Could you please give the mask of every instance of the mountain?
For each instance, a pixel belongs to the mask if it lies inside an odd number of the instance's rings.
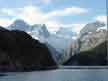
[[[107,65],[108,60],[107,59],[107,41],[105,41],[95,47],[89,50],[81,52],[77,54],[72,56],[71,58],[70,56],[70,60],[69,58],[65,63],[64,61],[63,65],[79,65],[83,66],[81,65],[88,66],[92,66],[90,65],[94,66]]]
[[[98,46],[104,42],[108,40],[107,38],[108,30],[104,28],[100,28],[100,27],[104,25],[99,26],[98,24],[99,27],[99,28],[98,28],[92,32],[84,32],[86,33],[82,35],[82,33],[80,33],[80,35],[75,41],[71,40],[70,44],[68,46],[65,50],[64,54],[65,56],[64,57],[64,61],[68,60],[70,57],[76,56],[76,55],[81,53],[87,51],[91,50]]]
[[[97,31],[93,33],[89,33],[80,38],[80,51],[84,51],[89,50],[95,47],[103,42],[107,40],[107,33],[108,31],[106,30],[99,30],[101,31]]]
[[[44,35],[44,37],[49,37],[50,35],[50,34],[45,24],[43,24],[41,28],[42,30],[40,34]]]
[[[17,30],[8,30],[1,28],[0,33],[0,71],[4,72],[11,71],[28,71],[39,70],[43,70],[55,68],[57,67],[57,63],[53,60],[56,58],[53,59],[52,55],[48,48],[45,44],[41,43],[37,40],[33,39],[30,35],[23,31]]]
[[[32,29],[30,33],[32,36],[33,37],[39,40],[44,43],[46,43],[52,46],[56,51],[60,53],[60,52],[66,48],[68,43],[69,43],[70,39],[73,39],[71,38],[67,38],[62,36],[62,37],[57,34],[53,34],[49,32],[45,24],[42,25],[36,24],[32,26]]]
[[[50,34],[45,24],[41,25],[42,24],[36,24],[32,26],[31,27],[31,32],[38,35],[45,37],[48,37]]]
[[[71,32],[71,31],[67,29],[67,32],[65,32],[65,29],[63,29],[59,31],[55,34],[50,33],[47,28],[45,24],[41,25],[43,24],[38,24],[30,25],[28,24],[24,21],[19,19],[19,20],[14,21],[9,27],[8,25],[8,29],[11,30],[17,30],[15,29],[19,30],[24,31],[26,32],[34,38],[38,40],[43,43],[47,43],[53,47],[57,52],[61,53],[61,51],[65,49],[70,41],[71,39],[72,41],[72,37],[77,35],[75,34],[77,33]],[[61,35],[63,36],[60,36]]]
[[[40,41],[40,42],[45,44],[48,45],[49,49],[52,53],[53,55],[54,53],[57,58],[58,59],[60,51],[65,48],[66,43],[64,42],[68,42],[64,40],[66,39],[58,37],[57,36],[50,33],[47,28],[45,24],[41,25],[41,24],[28,25],[27,23],[22,20],[15,20],[17,21],[13,21],[15,22],[9,26],[8,29],[11,30],[18,30],[25,31],[26,32],[34,38]]]
[[[62,62],[64,62],[70,58],[71,57],[77,54],[78,52],[79,54],[79,48],[80,50],[79,46],[80,48],[80,43],[78,39],[74,40],[71,40],[71,41],[68,45],[64,52],[64,54]]]
[[[51,53],[54,60],[57,64],[59,64],[60,54],[54,47],[47,43],[44,44],[48,47],[48,48]]]
[[[30,27],[31,28],[29,24],[28,24],[23,20],[17,19],[19,20],[15,20],[9,27],[8,25],[8,29],[13,30],[17,30],[26,31],[30,31]]]
[[[69,38],[76,37],[77,35],[77,33],[72,31],[72,28],[70,27],[62,27],[55,33],[58,35],[62,37]]]
[[[84,26],[82,30],[81,28],[80,35],[83,35],[89,32],[96,32],[97,29],[101,27],[104,27],[105,25],[105,23],[97,21],[96,22],[88,23],[89,24],[85,25],[85,28]]]
[[[8,25],[8,29],[13,30],[19,30],[27,32],[32,35],[35,36],[39,36],[40,38],[40,36],[44,37],[48,37],[50,34],[48,30],[47,29],[46,25],[44,23],[43,25],[39,24],[32,25],[32,26],[26,23],[25,21],[18,19],[19,20],[15,20],[9,27]]]

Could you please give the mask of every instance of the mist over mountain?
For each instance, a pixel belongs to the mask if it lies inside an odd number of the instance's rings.
[[[23,31],[17,30],[8,30],[2,27],[0,27],[0,71],[4,72],[11,71],[27,71],[40,70],[44,70],[51,66],[52,67],[54,66],[55,68],[56,64],[54,54],[53,56],[50,50],[49,52],[49,49],[45,44],[41,43],[37,40],[31,37],[30,35]]]
[[[99,32],[104,30],[100,28],[107,26],[102,22],[97,21],[90,23],[86,24],[81,30],[79,34],[78,33],[73,31],[72,28],[73,27],[62,27],[57,31],[55,32],[57,33],[52,33],[48,31],[47,26],[44,24],[38,24],[30,25],[25,22],[26,21],[21,20],[17,20],[15,21],[9,26],[7,27],[11,30],[19,30],[24,31],[31,35],[34,38],[47,45],[48,46],[50,51],[51,51],[53,57],[54,56],[56,58],[55,61],[61,60],[62,58],[62,61],[66,61],[68,59],[72,56],[75,55],[81,51],[86,51],[84,50],[90,49],[100,44],[104,41],[105,35],[105,33],[103,32]],[[94,43],[96,40],[97,42],[94,45]],[[92,40],[94,42],[89,42]],[[99,37],[102,36],[103,38]]]
[[[67,44],[67,40],[63,38],[59,37],[56,35],[50,33],[47,28],[45,24],[38,24],[30,25],[25,22],[26,21],[21,20],[17,20],[15,21],[9,26],[8,27],[9,30],[17,30],[24,31],[30,35],[34,38],[38,40],[42,43],[43,43],[48,46],[49,49],[52,55],[55,59],[53,59],[57,62],[59,58],[60,54],[60,53],[62,50],[63,48],[64,50]]]
[[[59,32],[58,30],[56,34],[53,34],[49,32],[45,24],[38,24],[30,25],[25,22],[25,21],[19,19],[17,20],[16,20],[9,26],[8,27],[9,30],[19,30],[24,31],[30,34],[32,37],[37,39],[41,41],[42,42],[46,43],[46,42],[55,48],[60,52],[62,50],[66,48],[64,47],[66,47],[69,40],[69,38],[70,40],[72,36],[76,36],[76,33],[74,32],[69,31],[65,32],[65,30],[61,30],[60,28]],[[61,37],[59,36],[62,35]]]
[[[77,36],[77,32],[72,31],[72,27],[61,27],[56,33],[56,34],[65,38],[67,37],[68,38],[76,37]]]

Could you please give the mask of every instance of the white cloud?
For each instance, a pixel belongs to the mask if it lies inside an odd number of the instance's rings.
[[[87,24],[85,23],[76,23],[72,24],[62,24],[61,27],[65,27],[71,29],[71,31],[79,33],[82,28]]]
[[[96,16],[95,18],[97,21],[101,21],[102,22],[107,23],[107,16],[101,15],[100,16]]]
[[[70,7],[72,8],[67,8],[63,11],[66,12],[68,14],[80,14],[88,12],[88,10],[84,8],[76,7]]]
[[[46,25],[47,25],[49,31],[54,32],[52,31],[56,31],[61,27],[61,23],[56,21],[46,21]]]
[[[1,9],[1,12],[5,14],[6,15],[11,16],[15,16],[15,18],[11,20],[7,18],[8,19],[2,18],[0,18],[0,25],[5,26],[9,25],[12,21],[18,18],[18,19],[22,19],[29,23],[30,24],[45,24],[47,25],[49,30],[51,31],[55,31],[58,30],[61,26],[65,26],[67,25],[63,25],[60,21],[55,20],[57,21],[53,20],[54,15],[55,16],[61,16],[65,15],[78,14],[86,13],[87,11],[87,10],[83,8],[77,7],[66,8],[62,10],[58,10],[47,13],[42,12],[40,9],[40,8],[33,6],[24,6],[26,7],[18,8],[14,8],[10,9],[6,8]],[[80,28],[77,28],[77,27],[73,30],[78,31],[79,31]],[[77,26],[79,25],[73,25],[76,26],[80,27],[79,26],[81,25]],[[45,1],[47,0],[42,0]],[[52,20],[51,18],[52,16]]]
[[[20,8],[20,11],[17,15],[17,17],[24,20],[30,24],[32,25],[35,24],[46,24],[48,28],[49,31],[54,31],[58,29],[60,24],[59,22],[52,20],[50,20],[48,16],[47,18],[46,15],[48,13],[43,13],[40,9],[32,6],[26,6],[28,7]]]
[[[6,27],[12,23],[12,20],[4,18],[0,18],[0,26],[2,26]]]
[[[87,9],[78,7],[72,7],[70,8],[65,8],[61,10],[56,10],[48,13],[46,16],[50,17],[55,16],[59,16],[72,15],[77,15],[87,13],[89,11]]]
[[[0,16],[7,16],[5,15],[11,16],[15,16],[15,18],[11,20],[7,18],[0,18],[0,25],[4,26],[8,26],[13,20],[18,19],[22,19],[28,23],[32,25],[35,24],[46,24],[47,25],[49,30],[52,31],[57,29],[58,25],[59,25],[57,21],[51,20],[47,17],[46,16],[47,13],[43,13],[38,7],[30,6],[26,6],[22,8],[19,8],[11,9],[5,8],[1,9],[1,12],[4,14],[0,14]]]
[[[15,12],[16,14],[16,11],[10,8],[1,8],[0,11],[0,17],[4,18],[2,17],[12,16],[16,16]]]
[[[1,13],[9,15],[13,15],[13,11],[11,9],[3,8],[1,9]]]
[[[43,13],[40,11],[41,10],[37,8],[32,6],[26,6],[28,7],[21,8],[19,14],[18,12],[17,17],[26,21],[30,24],[43,23],[44,23],[45,19],[46,20]]]
[[[78,33],[80,32],[80,30],[87,24],[72,24],[72,30]]]

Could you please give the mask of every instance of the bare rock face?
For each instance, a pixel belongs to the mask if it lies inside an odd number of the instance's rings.
[[[81,41],[80,47],[80,51],[79,49],[80,52],[89,50],[96,47],[98,45],[102,43],[107,40],[107,30],[100,30],[102,31],[97,31],[93,33],[89,33],[80,38],[80,43]]]
[[[79,43],[74,44],[76,43],[69,44],[72,45],[76,44],[75,45],[79,44],[79,49],[78,47],[77,53],[73,51],[72,50],[73,50],[77,47],[73,47],[72,49],[72,46],[70,46],[70,50],[68,54],[71,54],[72,56],[63,64],[69,65],[67,64],[72,65],[106,65],[107,63],[107,40],[108,42],[107,35],[108,31],[103,29],[92,33],[89,33],[83,36],[78,39]],[[76,53],[73,55],[72,54],[72,52]]]
[[[70,60],[69,58],[65,63],[64,61],[64,65],[79,65],[84,66],[82,65],[86,66],[90,66],[88,65],[92,66],[90,65],[95,66],[96,66],[100,65],[98,66],[103,65],[107,65],[107,41],[104,42],[100,44],[94,48],[90,50],[85,51],[78,53],[78,54],[71,57],[70,56]]]
[[[56,63],[53,59],[53,57],[52,57],[50,52],[46,45],[45,45],[34,39],[29,35],[26,33],[22,31],[16,30],[14,30],[10,31],[5,29],[1,27],[0,28],[0,71],[27,71],[38,70],[42,70],[54,68],[57,68],[57,64]]]
[[[88,33],[89,32],[96,32],[97,29],[101,27],[104,27],[106,24],[102,22],[98,21],[90,23],[89,23],[84,26],[84,27],[80,32],[81,35],[84,35]]]
[[[64,52],[63,57],[62,63],[66,61],[71,57],[73,56],[79,52],[79,40],[72,40],[69,44],[67,48],[66,48]]]
[[[106,59],[104,58],[107,58],[107,51],[106,53],[107,45],[106,47],[107,43],[106,42],[108,41],[107,37],[108,33],[108,31],[105,27],[105,24],[97,21],[97,22],[87,24],[80,32],[80,34],[78,38],[76,40],[71,42],[68,48],[69,49],[66,49],[65,55],[69,56],[68,57],[67,61],[66,62],[66,63],[72,65],[70,64],[75,65],[100,65],[104,64],[102,65],[106,64]],[[102,61],[101,63],[99,60],[99,59]],[[102,27],[104,28],[101,28]]]

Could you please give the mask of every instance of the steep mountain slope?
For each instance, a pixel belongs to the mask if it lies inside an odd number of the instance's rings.
[[[78,36],[77,35],[77,33],[72,31],[72,27],[61,27],[56,33],[56,35],[58,35],[65,38],[70,38]]]
[[[46,25],[44,23],[43,25],[39,24],[34,24],[36,25],[31,26],[31,31],[29,31],[33,34],[45,37],[46,38],[50,36],[50,34],[48,30],[47,29]]]
[[[34,38],[38,40],[42,43],[45,43],[47,45],[48,43],[49,48],[55,58],[56,56],[57,58],[56,57],[57,61],[60,56],[60,54],[64,54],[62,52],[64,51],[72,39],[73,36],[74,38],[77,34],[76,33],[71,31],[69,27],[69,30],[68,28],[64,29],[66,28],[63,28],[56,32],[56,34],[53,34],[49,32],[45,24],[41,25],[42,24],[36,24],[32,25],[32,26],[27,24],[25,21],[21,20],[15,20],[17,21],[13,21],[15,22],[9,26],[8,29],[11,30],[19,30],[24,31],[26,32]]]
[[[32,26],[28,24],[24,21],[19,19],[20,20],[15,20],[9,27],[8,25],[8,29],[13,30],[19,30],[31,33],[33,36],[33,34],[38,35],[45,37],[48,37],[50,35],[49,31],[48,31],[46,26],[44,25],[46,24],[40,25],[42,24],[38,24],[32,25]]]
[[[83,35],[89,32],[96,32],[97,29],[101,27],[104,27],[106,25],[104,23],[97,21],[95,22],[89,23],[86,25],[84,26],[86,27],[82,27],[84,28],[80,31],[80,35]]]
[[[17,30],[26,31],[30,31],[30,25],[25,22],[25,21],[18,19],[19,20],[15,20],[9,27],[8,25],[8,29],[13,30]]]
[[[95,47],[90,50],[82,52],[79,53],[71,57],[70,56],[70,60],[69,58],[65,63],[64,61],[64,65],[96,65],[94,66],[101,65],[107,65],[107,61],[108,63],[107,58],[107,41],[104,41],[104,42]]]
[[[103,24],[99,24],[99,22],[97,26],[97,23],[95,23],[96,27],[94,25],[90,25],[89,23],[89,26],[85,26],[84,29],[84,30],[87,29],[87,33],[85,30],[82,35],[82,31],[80,34],[78,38],[74,41],[72,40],[70,43],[70,44],[65,51],[64,55],[65,55],[64,59],[67,59],[63,61],[65,61],[69,59],[69,58],[81,53],[87,51],[91,50],[102,43],[106,41],[107,41],[107,36],[108,32],[107,29],[104,29],[100,28],[101,26],[105,27],[105,25]],[[91,29],[90,31],[88,27],[91,27]],[[85,28],[86,27],[88,28]]]
[[[107,40],[107,33],[108,31],[106,30],[102,30],[92,33],[90,33],[86,35],[85,35],[81,38],[80,39],[80,51],[84,51],[89,50],[95,47],[103,42]]]
[[[51,53],[48,48],[45,44],[41,43],[37,40],[33,39],[30,35],[29,36],[26,32],[18,30],[14,30],[10,31],[2,28],[0,28],[1,29],[0,32],[0,71],[26,71],[39,70],[43,70],[47,69],[56,68],[56,64],[57,65],[53,58]]]

